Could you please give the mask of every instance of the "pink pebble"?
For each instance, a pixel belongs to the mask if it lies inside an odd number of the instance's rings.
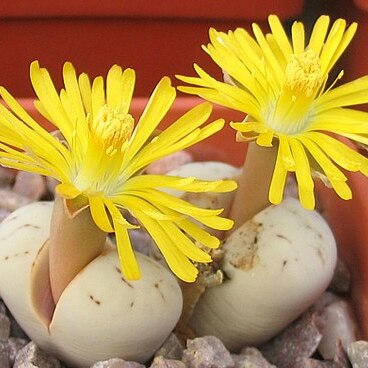
[[[46,182],[44,177],[38,174],[21,171],[16,175],[15,183],[13,188],[14,192],[23,196],[29,198],[33,200],[39,200],[46,192]]]

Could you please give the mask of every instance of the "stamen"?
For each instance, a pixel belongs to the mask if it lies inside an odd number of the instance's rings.
[[[325,93],[331,90],[339,80],[343,78],[344,74],[344,70],[341,70],[335,79],[331,84],[325,91],[323,87],[324,92],[322,93]]]
[[[113,156],[117,151],[121,152],[126,147],[126,143],[131,136],[134,126],[134,118],[129,114],[122,113],[119,109],[112,109],[105,105],[101,109],[97,116],[95,117],[91,127],[91,132],[94,139],[101,145],[100,147],[105,150],[106,155]]]
[[[289,88],[295,96],[302,95],[309,98],[319,87],[322,81],[322,73],[318,55],[311,49],[309,49],[299,54],[293,54],[286,67],[286,76],[285,87]]]

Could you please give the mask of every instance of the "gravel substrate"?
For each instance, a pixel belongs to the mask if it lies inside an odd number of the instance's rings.
[[[184,348],[174,333],[167,340],[157,352],[151,362],[146,366],[152,368],[180,368],[184,367],[195,368],[331,368],[363,368],[368,366],[368,341],[362,341],[350,342],[345,348],[340,341],[336,341],[334,356],[331,360],[323,360],[318,350],[320,343],[323,338],[321,331],[321,322],[322,310],[313,307],[279,335],[267,344],[257,347],[245,347],[237,354],[230,353],[218,338],[211,336],[200,337],[188,340]],[[7,310],[4,304],[0,300],[0,368],[26,368],[30,367],[49,368],[68,368],[66,365],[44,352],[28,339]],[[112,358],[108,360],[97,362],[90,367],[95,368],[145,368],[141,363],[127,361],[117,358]],[[331,298],[330,293],[322,298]]]

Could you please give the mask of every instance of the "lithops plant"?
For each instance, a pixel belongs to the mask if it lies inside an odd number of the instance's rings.
[[[235,189],[236,183],[230,180],[202,181],[195,178],[147,174],[142,174],[149,164],[170,154],[186,148],[212,135],[223,127],[224,121],[219,119],[202,127],[211,114],[212,108],[209,103],[203,103],[191,109],[161,132],[156,129],[173,104],[177,93],[166,76],[158,83],[137,123],[129,111],[135,83],[135,71],[114,65],[108,72],[105,85],[103,77],[96,77],[92,83],[86,74],[77,75],[71,63],[65,63],[63,71],[64,87],[59,93],[55,88],[48,71],[33,61],[30,70],[31,80],[38,98],[35,104],[40,113],[60,131],[52,135],[39,125],[3,87],[0,93],[6,105],[0,104],[0,163],[16,169],[29,171],[52,177],[57,180],[55,200],[51,206],[38,204],[13,215],[1,225],[3,241],[0,245],[2,258],[0,293],[19,322],[43,349],[52,351],[63,360],[82,366],[114,356],[143,362],[149,358],[173,328],[179,316],[181,307],[181,293],[176,282],[167,269],[132,251],[130,233],[142,225],[156,243],[163,255],[170,270],[180,279],[190,282],[194,281],[198,272],[194,263],[211,262],[211,256],[201,248],[216,248],[221,241],[200,227],[201,222],[214,229],[229,230],[234,222],[221,216],[222,209],[204,209],[164,192],[163,188],[194,192],[227,192]],[[9,287],[13,272],[21,273],[18,287]],[[116,247],[112,247],[106,239],[108,233],[115,233]]]
[[[71,366],[88,367],[98,360],[121,356],[126,360],[147,361],[161,345],[169,333],[173,330],[182,310],[182,294],[176,279],[168,269],[148,257],[137,254],[138,261],[142,274],[142,279],[132,282],[122,277],[119,264],[119,259],[114,245],[107,242],[104,251],[92,261],[67,285],[57,304],[49,322],[45,318],[44,310],[49,310],[49,285],[42,276],[42,268],[47,266],[47,242],[53,203],[49,202],[36,202],[13,212],[0,226],[0,286],[1,296],[27,334],[36,344],[59,357]]]
[[[350,199],[352,195],[346,177],[341,168],[352,172],[359,171],[368,176],[368,159],[337,139],[338,134],[362,145],[368,145],[367,130],[368,113],[354,110],[350,106],[368,103],[368,76],[335,87],[334,81],[328,79],[330,72],[351,41],[357,29],[357,23],[347,26],[345,19],[337,19],[330,28],[330,17],[319,16],[307,40],[303,23],[295,21],[290,29],[291,39],[276,14],[268,17],[270,32],[265,34],[257,23],[252,24],[253,35],[242,28],[227,32],[216,31],[212,27],[209,32],[210,43],[203,48],[226,75],[226,81],[219,81],[207,74],[202,68],[195,64],[196,77],[177,76],[189,85],[178,87],[183,92],[194,94],[211,101],[244,113],[244,120],[230,125],[236,130],[238,140],[249,142],[247,155],[230,215],[235,221],[235,227],[240,226],[270,204],[279,204],[282,200],[287,174],[295,173],[301,203],[306,208],[313,209],[315,204],[313,175],[319,177],[343,199]],[[343,77],[342,71],[335,81]]]
[[[315,301],[327,287],[333,275],[337,257],[335,241],[332,233],[325,221],[317,212],[304,209],[295,198],[287,198],[279,206],[271,206],[262,211],[229,235],[223,245],[224,255],[222,269],[226,276],[224,282],[219,286],[207,288],[197,305],[190,321],[190,326],[199,335],[214,335],[219,337],[229,349],[235,351],[244,346],[263,343],[275,335],[295,319]]]
[[[327,235],[325,264],[301,230],[300,225],[293,223],[300,233],[286,233],[286,238],[278,237],[279,230],[275,228],[273,241],[279,252],[262,254],[257,231],[265,231],[251,227],[253,220],[266,215],[262,210],[276,213],[276,209],[266,209],[271,204],[280,205],[280,212],[286,212],[282,202],[287,178],[290,173],[296,178],[299,200],[303,207],[312,212],[316,205],[314,179],[319,178],[344,201],[353,198],[344,171],[359,172],[368,177],[368,159],[353,148],[354,144],[368,146],[367,129],[368,113],[352,109],[351,106],[368,103],[368,75],[336,87],[336,81],[343,77],[342,70],[333,81],[329,79],[330,72],[351,41],[357,29],[357,23],[347,25],[345,19],[338,19],[330,26],[330,17],[319,16],[307,40],[303,22],[293,22],[290,32],[286,32],[277,15],[269,15],[268,20],[270,31],[266,35],[258,24],[252,24],[252,34],[241,28],[226,32],[209,29],[210,42],[202,48],[223,71],[224,81],[213,78],[199,66],[194,64],[196,76],[177,76],[188,85],[177,87],[183,92],[200,96],[207,100],[244,113],[242,121],[229,123],[236,132],[237,141],[248,142],[246,158],[229,215],[235,222],[234,229],[243,229],[242,235],[237,231],[227,237],[224,248],[225,255],[224,270],[230,279],[221,285],[208,290],[200,301],[191,324],[200,334],[211,333],[223,337],[229,346],[238,348],[235,338],[243,324],[255,336],[251,337],[244,331],[243,342],[263,341],[284,324],[294,318],[326,286],[332,271],[336,256],[335,246],[331,236]],[[329,235],[328,227],[314,224],[311,229],[305,229],[318,245],[322,243],[317,237],[323,227]],[[248,263],[254,260],[249,271],[234,267],[233,262],[237,254]],[[300,237],[300,247],[289,248],[287,239],[293,234],[293,245]],[[310,271],[310,281],[302,268],[295,267],[295,258]],[[266,287],[265,281],[274,276],[274,287]],[[233,237],[244,238],[238,246]],[[273,307],[280,308],[276,315],[271,314]],[[313,212],[300,217],[317,216]],[[267,254],[275,254],[272,263]],[[284,279],[288,271],[293,278]],[[285,283],[290,281],[290,291]],[[253,240],[250,234],[257,235]],[[247,246],[251,248],[248,255]]]

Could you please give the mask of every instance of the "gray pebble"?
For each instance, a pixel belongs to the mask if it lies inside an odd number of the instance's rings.
[[[253,347],[247,347],[241,350],[240,355],[232,355],[235,362],[234,368],[277,368],[267,361],[259,350]]]
[[[10,327],[11,323],[9,318],[4,314],[0,313],[0,341],[7,341],[10,335]]]
[[[334,368],[333,364],[335,363],[331,362],[321,361],[320,360],[308,358],[305,358],[299,362],[295,368]]]
[[[3,341],[0,341],[0,367],[3,368],[9,368],[11,367],[8,355],[8,343]]]
[[[312,313],[305,313],[302,317],[287,327],[283,332],[268,343],[262,346],[260,349],[266,359],[279,368],[295,368],[299,362],[306,358],[310,358],[316,350],[322,338],[322,336],[316,324],[316,316]]]
[[[299,361],[294,368],[351,368],[351,366],[348,359],[347,354],[343,347],[341,343],[337,343],[336,345],[334,358],[330,360],[320,360],[309,358],[305,358]]]
[[[156,356],[158,357],[155,357],[150,367],[151,368],[185,368],[186,366],[182,361],[173,359],[165,359],[165,358],[161,356]]]
[[[234,361],[229,352],[218,338],[214,336],[206,336],[204,337],[196,338],[192,340],[187,340],[187,347],[183,353],[183,361],[187,367],[192,368],[229,368],[234,366]]]
[[[4,187],[13,185],[15,178],[16,172],[17,171],[8,169],[2,166],[0,166],[0,187]]]
[[[55,188],[59,183],[59,181],[54,178],[50,177],[46,177],[46,187],[49,193],[52,193],[50,194],[55,195]]]
[[[155,353],[155,357],[161,356],[162,357],[168,359],[181,360],[182,358],[184,348],[179,340],[176,335],[172,333],[169,336],[165,341],[159,350]]]
[[[31,203],[32,200],[29,198],[19,194],[9,189],[1,189],[0,187],[0,208],[11,212],[27,204]]]
[[[16,357],[14,363],[13,368],[60,368],[61,366],[60,362],[55,358],[49,355],[36,346],[32,341],[20,349]]]
[[[126,361],[122,359],[118,358],[113,358],[104,361],[100,361],[95,363],[90,367],[93,368],[144,368],[146,367],[142,364],[136,362],[130,361]]]
[[[335,292],[340,293],[346,293],[349,291],[351,282],[351,275],[346,265],[339,259],[338,259],[333,278],[329,286],[329,289]]]
[[[321,315],[325,308],[332,304],[341,300],[343,299],[336,294],[332,292],[328,291],[326,291],[319,297],[313,305],[311,309],[311,310],[317,314],[317,316]],[[317,325],[318,323],[318,318],[317,320]]]
[[[368,365],[368,341],[366,341],[360,340],[362,341],[357,341],[350,344],[347,348],[347,353],[353,368],[366,368]]]
[[[333,359],[333,368],[350,368],[351,366],[347,353],[341,342],[337,342],[335,351],[335,355]],[[366,367],[368,363],[366,360]]]
[[[13,366],[16,356],[21,349],[25,346],[26,346],[29,341],[25,339],[20,338],[10,337],[8,340],[7,345],[8,343],[8,355],[11,366],[12,364]]]
[[[0,208],[0,223],[12,212],[3,208]]]
[[[341,299],[328,305],[319,313],[317,321],[319,329],[323,336],[318,349],[322,357],[327,360],[333,360],[337,353],[339,346],[339,342],[341,342],[342,346],[345,350],[349,344],[356,340],[357,334],[357,329],[352,308],[346,300]]]

